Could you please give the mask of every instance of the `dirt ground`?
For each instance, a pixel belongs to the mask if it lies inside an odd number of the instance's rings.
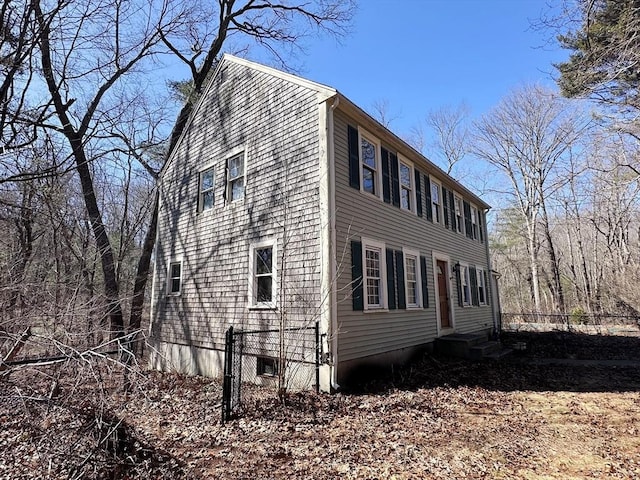
[[[134,377],[135,390],[126,396],[111,382],[120,378],[120,370],[82,363],[44,370],[22,369],[0,378],[0,479],[45,478],[105,478],[120,479],[165,478],[260,479],[283,478],[326,479],[476,479],[537,479],[640,478],[640,337],[606,337],[550,332],[546,334],[509,334],[504,343],[527,342],[527,350],[504,363],[477,363],[427,356],[412,365],[352,390],[334,395],[292,394],[283,407],[272,392],[249,386],[242,414],[224,426],[220,424],[220,383],[210,379],[142,371]],[[628,364],[613,365],[536,363],[530,361],[548,357],[564,359],[626,360]]]

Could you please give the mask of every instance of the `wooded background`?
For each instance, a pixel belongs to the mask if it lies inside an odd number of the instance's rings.
[[[345,36],[356,5],[346,1],[282,2],[221,0],[217,2],[86,0],[24,0],[3,2],[0,15],[0,333],[15,335],[29,326],[39,328],[45,350],[94,346],[113,338],[134,338],[143,328],[155,230],[157,203],[155,181],[221,52],[247,53],[250,46],[270,53],[275,65],[285,68],[305,35]],[[495,270],[499,273],[503,311],[567,313],[580,320],[585,313],[639,314],[640,300],[635,293],[639,272],[638,175],[639,108],[637,66],[640,55],[640,11],[633,1],[577,0],[564,2],[560,17],[539,19],[537,25],[569,51],[568,61],[557,66],[559,92],[528,84],[513,91],[482,118],[471,120],[464,106],[435,108],[410,132],[397,132],[459,180],[474,187],[494,205],[490,218],[490,242]],[[383,100],[371,108],[372,115],[389,125],[388,105]],[[160,77],[168,62],[177,62],[184,68],[172,70],[174,77]],[[127,343],[140,354],[140,342]]]

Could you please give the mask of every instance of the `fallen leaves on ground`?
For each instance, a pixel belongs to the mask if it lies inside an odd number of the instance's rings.
[[[348,392],[326,395],[304,392],[290,393],[284,406],[272,390],[247,385],[241,415],[225,425],[220,424],[221,385],[216,380],[154,372],[139,373],[135,390],[126,396],[117,388],[118,371],[103,372],[98,364],[80,371],[75,364],[49,371],[19,370],[0,381],[0,478],[14,479],[31,478],[197,478],[412,479],[416,478],[527,479],[640,478],[640,376],[635,368],[532,365],[521,363],[471,363],[428,356],[413,365]],[[61,395],[49,398],[50,381],[54,376],[60,383]]]

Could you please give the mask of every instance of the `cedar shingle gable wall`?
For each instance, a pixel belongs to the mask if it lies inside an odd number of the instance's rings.
[[[160,182],[161,202],[156,249],[156,266],[153,291],[152,336],[155,340],[199,347],[224,349],[224,331],[231,325],[251,329],[271,328],[278,325],[279,311],[248,309],[248,269],[250,243],[276,238],[279,268],[285,255],[286,269],[278,272],[278,287],[285,285],[288,326],[308,324],[316,320],[320,291],[319,268],[319,136],[318,91],[237,62],[224,60],[191,121]],[[243,146],[246,151],[245,199],[230,203],[226,193],[226,160],[231,152]],[[215,168],[214,207],[198,214],[199,172],[208,165]],[[182,288],[179,296],[167,296],[167,278],[169,262],[182,259]]]

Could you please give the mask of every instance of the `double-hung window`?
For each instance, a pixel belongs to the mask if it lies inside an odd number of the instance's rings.
[[[420,271],[419,256],[418,252],[404,249],[403,253],[405,265],[404,264],[406,301],[407,308],[419,308],[421,304],[420,294],[421,290],[421,284]]]
[[[181,293],[182,267],[182,261],[176,261],[174,262],[170,262],[168,272],[168,280],[167,285],[168,295],[178,295]]]
[[[212,167],[200,172],[199,179],[199,188],[198,211],[204,211],[213,208],[214,204],[214,185],[215,181],[214,168]]]
[[[380,171],[378,147],[377,143],[367,136],[361,133],[360,138],[360,156],[362,180],[362,190],[370,193],[379,197],[379,171]]]
[[[463,305],[467,306],[471,305],[471,290],[469,268],[467,265],[462,265],[461,263],[460,268],[460,273],[461,281],[462,295]]]
[[[362,241],[363,251],[363,258],[364,290],[365,310],[382,309],[386,308],[385,297],[385,292],[386,266],[384,254],[385,250],[384,244],[363,239]]]
[[[255,307],[260,307],[271,308],[275,307],[276,293],[276,245],[275,241],[266,241],[251,246],[250,251],[249,267],[250,271],[249,286],[249,294],[250,306]]]
[[[441,189],[439,184],[437,184],[432,178],[431,183],[431,197],[432,203],[433,219],[434,223],[441,223],[441,206],[440,193]]]
[[[476,275],[477,281],[478,294],[479,304],[481,305],[487,305],[487,287],[485,282],[486,274],[484,269],[477,268],[477,277]]]
[[[463,225],[463,203],[460,197],[455,196],[454,199],[455,208],[456,226],[455,230],[460,233],[462,233]]]
[[[245,158],[244,151],[243,151],[227,159],[227,197],[229,203],[244,198],[245,186]]]
[[[399,170],[400,192],[400,208],[411,211],[414,211],[413,190],[413,177],[414,179],[413,168],[408,164],[399,160]]]
[[[473,239],[478,239],[478,220],[477,222],[478,215],[478,211],[476,207],[475,206],[471,206],[471,215],[472,231]]]

